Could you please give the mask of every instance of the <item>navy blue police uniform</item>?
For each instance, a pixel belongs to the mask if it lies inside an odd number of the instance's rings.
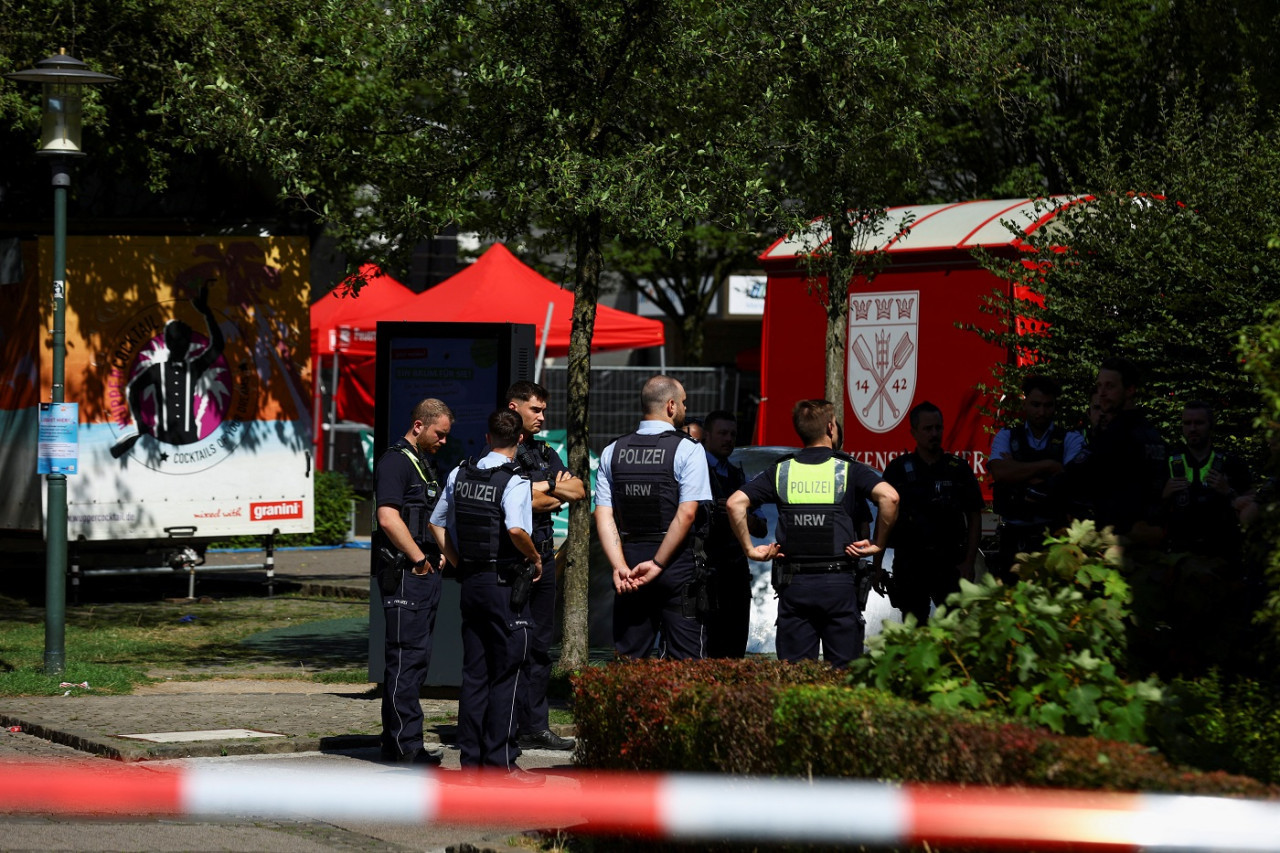
[[[638,430],[605,447],[597,475],[596,506],[612,507],[626,564],[633,567],[655,556],[682,502],[696,501],[703,505],[700,514],[704,516],[711,499],[705,452],[698,443],[666,421],[643,421]],[[645,658],[662,632],[658,655],[675,659],[696,659],[706,657],[706,637],[703,615],[698,605],[700,577],[693,549],[693,528],[656,579],[638,589],[614,597],[613,635],[616,653],[627,658]]]
[[[557,592],[554,535],[554,515],[550,512],[534,512],[532,538],[542,560],[542,577],[531,586],[529,602],[530,614],[533,624],[531,646],[518,693],[518,731],[522,734],[535,734],[549,730],[549,710],[547,698],[551,669],[550,648],[554,638]],[[527,438],[520,446],[517,457],[523,475],[532,482],[555,481],[559,473],[568,471],[557,452],[545,442],[534,438]]]
[[[846,554],[845,547],[860,539],[859,525],[870,517],[868,502],[881,479],[872,469],[829,447],[810,447],[785,457],[741,488],[753,505],[776,503],[779,510],[776,537],[782,556],[775,558],[773,569],[778,600],[776,650],[779,660],[792,661],[818,658],[820,647],[823,659],[836,666],[844,666],[863,652],[865,625],[858,596],[857,561]]]
[[[376,529],[373,535],[373,572],[378,576],[385,618],[384,685],[381,707],[382,730],[381,741],[383,757],[392,760],[412,761],[423,748],[423,715],[419,694],[430,664],[432,639],[442,587],[441,573],[414,574],[404,558],[404,568],[393,572],[381,555],[396,552],[385,532]],[[441,557],[427,524],[441,492],[440,476],[433,460],[402,437],[378,458],[375,474],[375,505],[397,508],[413,539],[434,566]]]
[[[1164,500],[1163,510],[1165,525],[1168,532],[1167,546],[1170,551],[1217,557],[1233,569],[1237,569],[1242,556],[1243,535],[1233,503],[1238,495],[1248,492],[1252,485],[1252,476],[1246,463],[1229,453],[1213,448],[1205,459],[1196,459],[1187,451],[1170,456],[1168,462],[1168,477],[1187,479],[1188,489]],[[1210,487],[1205,481],[1215,469],[1226,478],[1230,490],[1225,494]]]
[[[885,469],[884,480],[896,489],[900,495],[899,516],[889,538],[893,553],[892,604],[904,613],[914,613],[920,625],[928,620],[930,601],[940,606],[951,592],[958,591],[960,577],[956,567],[964,560],[968,533],[968,514],[983,511],[984,503],[980,486],[969,465],[959,457],[945,453],[937,463],[929,465],[914,451],[894,458]]]
[[[1099,529],[1109,526],[1118,534],[1126,535],[1137,522],[1153,523],[1158,520],[1162,490],[1167,474],[1167,449],[1164,441],[1138,409],[1118,412],[1106,427],[1094,432],[1089,444],[1089,454],[1082,464],[1070,467],[1068,482],[1074,499],[1083,512],[1093,517]]]
[[[1059,493],[1063,478],[1055,477],[1033,482],[1012,483],[996,482],[992,484],[993,510],[1001,519],[999,530],[999,552],[995,568],[1003,580],[1010,581],[1014,578],[1011,569],[1018,553],[1042,550],[1045,531],[1056,531],[1067,524],[1067,505]],[[1073,459],[1067,452],[1068,439],[1072,437],[1078,446],[1083,441],[1056,424],[1052,424],[1038,447],[1027,424],[1023,423],[1003,431],[997,437],[1007,439],[1008,454],[1000,457],[1024,464],[1052,460],[1064,466]],[[992,458],[996,458],[996,446],[993,442]]]
[[[749,637],[753,579],[748,561],[731,527],[723,502],[747,482],[742,468],[726,459],[719,459],[708,454],[709,477],[715,503],[705,541],[707,561],[711,569],[710,579],[714,609],[707,617],[707,656],[715,658],[741,658],[745,656]]]
[[[492,451],[477,462],[468,460],[452,472],[432,516],[431,523],[448,530],[460,557],[463,668],[459,702],[457,737],[461,767],[497,767],[511,772],[520,753],[516,740],[516,696],[521,668],[532,644],[528,599],[513,607],[512,586],[526,563],[507,532],[513,528],[532,530],[530,482],[520,475],[518,466],[501,454]]]

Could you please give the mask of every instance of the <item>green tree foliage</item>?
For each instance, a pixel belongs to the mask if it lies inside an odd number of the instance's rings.
[[[713,300],[733,271],[755,267],[763,242],[760,233],[749,230],[730,230],[708,223],[690,223],[682,231],[674,245],[669,247],[634,238],[616,240],[603,246],[605,268],[620,277],[628,288],[642,292],[662,310],[678,327],[682,345],[680,363],[695,365],[703,364],[705,323]]]
[[[1274,202],[1280,189],[1280,152],[1275,133],[1256,130],[1250,113],[1239,110],[1208,118],[1188,99],[1182,99],[1164,116],[1165,136],[1154,142],[1138,137],[1106,140],[1102,153],[1079,182],[1094,196],[1088,202],[1061,207],[1052,226],[1029,235],[1023,264],[990,263],[990,268],[1012,284],[1023,285],[1043,297],[1043,306],[1002,291],[992,298],[990,309],[1007,319],[1022,317],[1040,324],[1040,332],[1020,336],[1011,321],[1005,334],[987,335],[1011,350],[1033,355],[1032,364],[1000,365],[995,396],[1005,395],[1005,406],[1016,407],[1020,381],[1028,372],[1047,372],[1061,380],[1066,388],[1060,406],[1077,413],[1085,410],[1100,360],[1109,355],[1129,356],[1144,372],[1143,400],[1165,438],[1179,437],[1181,405],[1191,399],[1205,399],[1217,408],[1217,440],[1235,450],[1251,440],[1258,401],[1254,382],[1242,369],[1236,344],[1240,330],[1258,323],[1264,308],[1280,295],[1280,255],[1266,250],[1266,235],[1277,230],[1280,212]]]
[[[1047,550],[1024,561],[1018,570],[1023,579],[1008,587],[988,576],[979,583],[961,582],[961,592],[953,593],[926,626],[917,626],[912,616],[904,624],[886,623],[883,633],[869,640],[869,654],[854,663],[855,677],[864,683],[943,708],[989,710],[1044,725],[1057,733],[1084,734],[1129,741],[1143,740],[1149,704],[1161,699],[1154,679],[1130,685],[1121,678],[1129,589],[1120,571],[1120,552],[1111,534],[1097,532],[1091,521],[1077,522],[1062,536],[1046,539]]]
[[[1274,665],[1280,653],[1280,497],[1277,493],[1276,480],[1280,455],[1276,451],[1280,444],[1280,302],[1267,307],[1262,323],[1244,331],[1240,338],[1240,348],[1248,374],[1256,381],[1262,400],[1257,426],[1268,436],[1271,451],[1266,470],[1269,479],[1256,491],[1254,511],[1250,512],[1246,529],[1246,545],[1250,559],[1265,572],[1267,596],[1255,619],[1271,641],[1264,657]],[[1276,248],[1271,246],[1271,253],[1276,255]]]
[[[569,467],[587,472],[587,402],[590,353],[605,241],[625,236],[669,246],[678,241],[686,221],[727,219],[750,210],[764,192],[752,153],[764,119],[758,99],[744,95],[744,80],[758,80],[778,48],[749,7],[689,0],[590,3],[519,0],[509,3],[330,0],[294,10],[293,24],[276,40],[239,44],[235,51],[210,44],[183,66],[183,93],[166,107],[194,145],[216,140],[230,155],[264,168],[355,245],[364,234],[375,259],[405,250],[421,237],[451,222],[500,237],[525,233],[536,225],[573,254],[575,307],[569,357]],[[585,664],[589,504],[572,507],[566,587],[566,666]]]
[[[1280,50],[1274,37],[1280,24],[1280,8],[1268,0],[1098,0],[1076,4],[1034,0],[1022,4],[1025,27],[1007,31],[1008,71],[1000,91],[974,87],[950,108],[931,115],[930,183],[922,188],[924,195],[942,201],[980,197],[1005,197],[1066,191],[1098,152],[1099,128],[1108,128],[1116,139],[1140,136],[1156,143],[1168,130],[1165,105],[1183,96],[1208,118],[1238,109],[1257,96],[1259,127],[1271,127],[1271,114],[1280,104],[1280,89],[1269,69],[1280,63]]]
[[[204,52],[258,50],[265,75],[271,60],[268,44],[289,27],[302,2],[250,0],[232,5],[210,0],[51,0],[38,3],[23,0],[0,0],[0,74],[27,67],[63,48],[93,68],[121,77],[120,83],[86,89],[84,119],[84,149],[89,156],[76,162],[72,214],[81,217],[131,219],[130,228],[168,218],[222,225],[269,222],[274,231],[295,230],[307,225],[307,217],[295,218],[279,203],[278,186],[266,171],[231,162],[204,145],[192,146],[175,136],[164,112],[179,84],[177,64]],[[38,87],[5,81],[0,86],[0,154],[5,162],[31,164],[39,135],[41,106]],[[48,171],[38,168],[10,169],[2,178],[8,215],[34,219],[52,214]]]

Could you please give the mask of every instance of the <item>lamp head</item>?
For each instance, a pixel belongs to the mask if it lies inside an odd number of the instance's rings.
[[[41,147],[37,153],[45,155],[82,156],[81,143],[82,86],[116,82],[119,78],[91,70],[84,63],[63,51],[40,61],[34,67],[4,75],[7,79],[42,84],[44,92],[44,100]]]

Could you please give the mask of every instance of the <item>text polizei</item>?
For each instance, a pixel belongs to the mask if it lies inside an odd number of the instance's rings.
[[[618,461],[622,463],[648,466],[652,465],[659,466],[665,464],[666,448],[623,447],[618,449]]]
[[[483,502],[496,502],[498,497],[496,485],[487,483],[468,481],[456,484],[456,493],[458,498]]]

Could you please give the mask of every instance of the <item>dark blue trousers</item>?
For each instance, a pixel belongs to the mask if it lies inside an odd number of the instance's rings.
[[[791,582],[779,592],[776,638],[776,651],[779,660],[792,661],[818,659],[820,645],[824,661],[840,667],[862,654],[866,625],[858,606],[856,581],[853,573],[825,573],[820,574],[794,574]]]
[[[518,734],[535,734],[549,729],[549,710],[547,696],[552,666],[550,651],[554,635],[557,594],[557,578],[554,550],[548,550],[541,555],[543,572],[541,579],[531,586],[529,607],[532,623],[530,649],[519,683],[517,700],[518,710]]]
[[[683,588],[693,578],[693,556],[687,549],[654,580],[637,590],[620,595],[615,594],[613,616],[613,635],[616,654],[635,659],[646,657],[660,634],[659,657],[678,660],[706,658],[706,632],[701,618],[695,615],[685,616],[682,611]],[[625,559],[631,567],[651,558],[658,546],[640,543],[623,546]]]
[[[899,550],[895,555],[893,566],[893,605],[905,615],[909,613],[916,615],[918,624],[923,625],[928,622],[931,602],[940,607],[951,593],[959,591],[960,576],[955,567],[958,560],[932,557],[916,557],[904,555]]]
[[[434,626],[442,589],[441,574],[415,575],[405,569],[397,595],[383,597],[385,621],[384,685],[381,708],[383,749],[388,753],[409,756],[423,748],[423,713],[420,701],[420,692],[429,667]]]
[[[461,592],[463,659],[462,685],[459,696],[458,739],[461,766],[466,767],[495,767],[512,770],[520,751],[516,744],[517,692],[521,669],[531,646],[531,627],[528,604],[518,613],[510,608],[510,585],[500,585],[497,573],[490,571],[464,573]]]
[[[744,658],[749,638],[753,579],[747,559],[735,545],[736,555],[722,555],[708,554],[714,568],[711,581],[717,609],[707,617],[707,658]]]

